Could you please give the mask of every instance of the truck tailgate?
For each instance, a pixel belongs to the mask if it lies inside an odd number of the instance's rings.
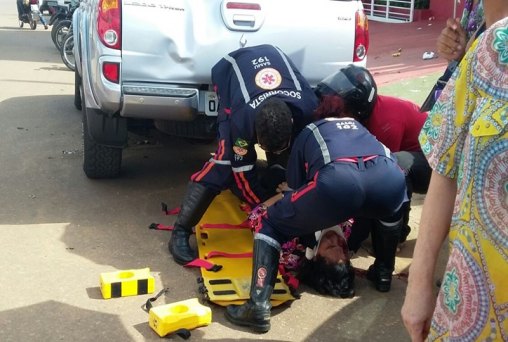
[[[306,78],[313,85],[340,67],[352,61],[355,30],[355,11],[363,6],[360,1],[306,0],[277,0],[241,1],[244,3],[259,4],[260,9],[248,9],[228,8],[232,1],[224,0],[148,0],[144,1],[124,0],[122,7],[122,57],[121,78],[123,82],[142,82],[194,84],[209,84],[211,67],[224,55],[243,46],[250,46],[262,44],[274,44],[287,53]]]

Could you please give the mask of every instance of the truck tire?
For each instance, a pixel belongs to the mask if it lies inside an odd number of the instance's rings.
[[[115,178],[120,174],[123,149],[97,144],[90,136],[87,123],[86,112],[86,107],[83,107],[83,120],[82,124],[83,128],[83,140],[84,144],[83,163],[83,169],[87,177],[92,179],[109,178]]]

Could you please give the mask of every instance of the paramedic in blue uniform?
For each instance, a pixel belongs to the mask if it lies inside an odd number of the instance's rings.
[[[177,219],[168,246],[170,252],[177,263],[185,264],[195,259],[196,254],[189,244],[189,238],[192,233],[192,229],[199,221],[216,195],[228,188],[253,207],[275,194],[261,186],[255,165],[257,158],[255,144],[259,144],[262,149],[266,151],[269,164],[271,156],[276,157],[284,152],[288,153],[292,138],[308,124],[312,121],[313,110],[317,107],[318,100],[313,90],[294,65],[287,55],[278,48],[270,45],[260,45],[238,49],[230,53],[220,60],[212,69],[212,82],[219,99],[218,122],[218,147],[213,157],[207,161],[201,170],[192,175]]]
[[[258,332],[267,332],[270,328],[270,299],[277,275],[281,245],[294,237],[305,236],[345,221],[352,217],[364,217],[375,218],[382,229],[390,230],[402,224],[401,205],[407,200],[405,178],[390,150],[382,144],[357,121],[351,118],[326,118],[310,124],[298,135],[291,151],[287,168],[287,177],[288,189],[281,194],[273,205],[269,206],[261,218],[254,237],[252,282],[250,292],[250,299],[243,305],[231,305],[227,307],[226,316],[232,323],[249,327]],[[332,107],[325,99],[317,110],[325,110]]]

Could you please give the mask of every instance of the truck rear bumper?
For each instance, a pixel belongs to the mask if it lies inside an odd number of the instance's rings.
[[[120,112],[121,116],[128,117],[182,121],[191,121],[195,119],[199,111],[199,90],[194,88],[186,88],[174,86],[146,84],[140,83],[126,83],[122,86],[123,100]]]

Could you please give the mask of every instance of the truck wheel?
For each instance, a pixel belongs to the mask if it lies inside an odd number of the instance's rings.
[[[77,110],[82,110],[82,101],[80,89],[81,85],[81,78],[77,70],[75,70],[75,78],[74,101],[74,105]]]
[[[116,177],[120,174],[123,149],[101,145],[96,143],[90,136],[87,123],[86,112],[86,107],[83,108],[83,134],[84,150],[83,169],[87,177],[92,179],[107,178],[112,178]]]

